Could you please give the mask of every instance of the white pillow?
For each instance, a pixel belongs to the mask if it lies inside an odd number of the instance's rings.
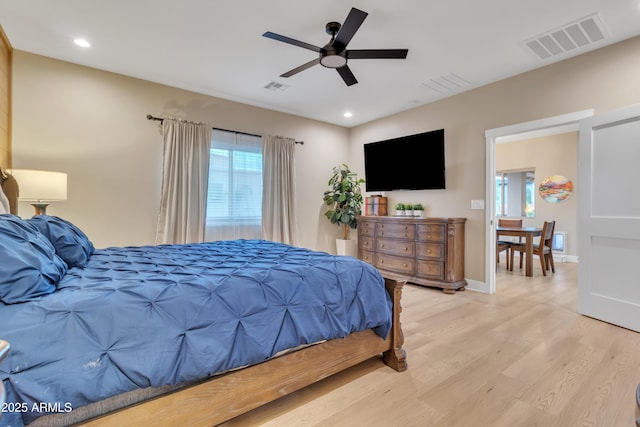
[[[8,198],[6,196],[2,190],[1,185],[0,188],[0,214],[9,214],[10,212],[10,207]]]

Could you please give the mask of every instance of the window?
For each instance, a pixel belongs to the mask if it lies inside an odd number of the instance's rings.
[[[207,206],[207,229],[205,235],[206,240],[221,240],[245,238],[261,238],[262,192],[262,143],[260,137],[233,132],[213,129],[209,171]]]
[[[509,217],[535,217],[535,196],[536,192],[535,183],[535,170],[525,170],[523,171],[498,171],[496,174],[496,216]]]

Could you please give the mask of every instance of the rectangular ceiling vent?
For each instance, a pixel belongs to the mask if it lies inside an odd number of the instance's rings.
[[[538,58],[543,60],[572,51],[572,50],[586,47],[605,38],[605,31],[601,21],[596,13],[593,14],[525,41],[521,42],[521,46],[527,50],[535,54]]]
[[[272,81],[263,87],[266,89],[273,91],[283,91],[287,89],[288,87],[287,85],[273,81]]]
[[[448,95],[470,87],[472,83],[460,76],[452,72],[450,73],[426,80],[421,83],[424,86],[432,90],[441,94],[446,94]]]

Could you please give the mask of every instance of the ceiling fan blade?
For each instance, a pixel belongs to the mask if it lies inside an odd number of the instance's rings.
[[[346,65],[344,66],[336,69],[348,87],[355,84],[358,83],[358,82],[354,75],[351,71],[349,67]]]
[[[292,76],[311,67],[320,63],[320,59],[318,58],[317,58],[291,70],[279,76],[287,78]]]
[[[348,59],[405,59],[408,53],[408,49],[370,49],[368,50],[347,50],[346,54]]]
[[[369,14],[356,8],[352,8],[337,34],[332,44],[332,45],[338,52],[343,51],[363,22],[368,15]]]
[[[268,31],[263,34],[263,36],[269,38],[286,43],[296,46],[311,50],[315,52],[320,52],[321,48],[301,41],[284,36]]]

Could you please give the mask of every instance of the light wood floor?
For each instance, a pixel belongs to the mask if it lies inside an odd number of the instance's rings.
[[[402,317],[409,368],[404,374],[396,372],[374,359],[228,422],[224,426],[502,426],[634,426],[636,417],[635,389],[640,379],[640,334],[576,314],[578,264],[558,263],[555,275],[542,276],[539,265],[534,268],[534,278],[528,278],[520,271],[505,273],[503,262],[497,278],[497,294],[489,295],[468,291],[447,295],[438,290],[408,285],[404,288]]]

